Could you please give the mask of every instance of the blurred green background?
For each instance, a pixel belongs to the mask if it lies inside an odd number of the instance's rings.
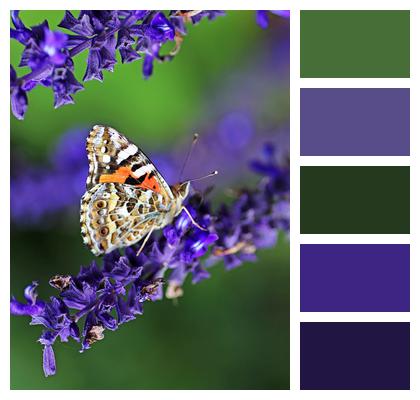
[[[258,261],[228,272],[220,265],[211,269],[212,278],[195,285],[185,284],[184,295],[176,305],[168,300],[146,304],[144,315],[112,332],[107,332],[104,340],[95,344],[89,351],[79,355],[79,345],[74,342],[56,344],[57,375],[46,379],[42,371],[42,346],[36,342],[41,330],[39,326],[31,327],[27,317],[11,317],[11,389],[289,389],[289,240],[281,234],[276,248],[258,251]],[[163,152],[182,142],[188,143],[192,133],[202,126],[212,126],[219,110],[235,110],[235,96],[231,96],[232,85],[243,85],[241,71],[247,71],[259,97],[249,99],[259,117],[257,127],[265,130],[287,125],[289,116],[289,76],[287,68],[278,70],[278,79],[271,86],[259,69],[259,63],[270,63],[271,50],[267,43],[288,42],[288,21],[272,16],[273,23],[268,30],[263,30],[255,24],[255,12],[229,11],[226,16],[188,27],[189,33],[178,56],[170,63],[156,64],[153,76],[147,82],[142,78],[140,61],[124,65],[118,62],[113,73],[104,72],[104,82],[91,81],[85,84],[85,90],[75,95],[75,104],[54,110],[52,90],[39,87],[29,94],[29,107],[24,122],[11,117],[12,160],[15,151],[33,163],[45,163],[61,134],[74,127],[108,124],[127,134],[144,149]],[[49,278],[58,273],[77,273],[79,266],[90,262],[94,258],[81,244],[77,211],[64,218],[58,214],[52,227],[24,227],[11,223],[11,292],[21,299],[22,289],[33,280],[38,280],[40,297],[45,298],[56,293],[47,284]],[[22,11],[21,16],[26,25],[32,26],[47,18],[51,28],[55,28],[63,16],[63,11]],[[17,67],[22,49],[21,44],[11,41],[11,64]],[[76,77],[81,81],[86,65],[86,53],[76,57]],[[18,67],[18,76],[26,71]],[[288,66],[288,53],[283,56]]]

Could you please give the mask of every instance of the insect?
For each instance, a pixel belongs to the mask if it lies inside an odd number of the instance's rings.
[[[89,171],[86,183],[86,191],[81,200],[80,219],[83,241],[96,257],[119,248],[132,245],[143,239],[142,244],[137,254],[141,252],[153,231],[160,229],[171,223],[175,217],[183,211],[187,213],[193,224],[199,228],[204,229],[196,223],[183,203],[188,196],[191,179],[171,186],[168,184],[150,160],[139,148],[116,130],[110,127],[95,125],[89,135],[86,142],[86,147],[89,164]],[[207,176],[218,174],[215,170]]]

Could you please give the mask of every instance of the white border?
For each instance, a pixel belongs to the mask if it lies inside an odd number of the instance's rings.
[[[279,397],[327,399],[332,398],[369,398],[379,392],[381,399],[412,398],[413,394],[420,392],[418,383],[420,374],[419,351],[420,330],[419,325],[420,296],[415,291],[420,286],[418,269],[420,264],[419,241],[420,214],[416,205],[420,204],[418,185],[420,181],[419,168],[420,125],[419,120],[420,101],[419,94],[419,74],[420,2],[416,0],[339,0],[323,0],[259,1],[258,5],[248,0],[225,2],[181,1],[175,2],[146,0],[140,3],[143,9],[245,9],[288,9],[292,11],[291,28],[291,207],[291,391],[216,391],[155,391],[151,394],[146,392],[139,394],[155,398],[192,399],[212,399],[216,396],[223,398],[253,399],[257,396],[273,400]],[[317,243],[411,243],[411,313],[401,315],[411,322],[412,353],[411,370],[411,391],[322,391],[299,391],[299,320],[309,320],[327,321],[325,313],[314,313],[310,316],[299,312],[299,243]],[[362,165],[411,165],[411,235],[380,235],[351,235],[352,239],[343,235],[299,235],[299,165],[334,165],[329,157],[318,157],[322,161],[307,160],[299,156],[299,91],[301,87],[411,87],[411,157],[392,161],[382,158],[365,157]],[[411,9],[411,79],[351,79],[300,79],[299,36],[299,9]],[[0,9],[0,48],[2,53],[0,65],[0,86],[2,90],[0,112],[0,118],[4,132],[0,137],[2,149],[10,149],[8,134],[10,130],[9,115],[9,67],[5,61],[9,59],[9,9],[115,9],[115,1],[105,0],[101,1],[27,0],[3,0]],[[3,352],[0,374],[2,398],[53,398],[71,399],[75,396],[98,396],[105,398],[127,395],[125,391],[100,392],[66,391],[9,391],[10,373],[9,354],[9,281],[10,275],[7,262],[3,262],[4,266],[1,296],[1,320],[3,324],[0,335]],[[357,313],[351,316],[347,313],[327,313],[335,320],[362,320],[367,317],[384,321],[392,320],[394,313]],[[9,224],[9,185],[4,182],[1,200],[4,217],[1,221],[6,228]],[[3,259],[10,260],[9,237],[4,228],[1,239]],[[2,171],[9,171],[9,151],[2,151]],[[133,1],[119,1],[118,8],[133,9],[137,3]],[[358,165],[355,159],[348,158],[340,165]]]

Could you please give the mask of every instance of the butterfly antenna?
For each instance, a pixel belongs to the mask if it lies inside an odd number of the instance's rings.
[[[191,221],[194,226],[203,231],[207,231],[209,230],[205,228],[200,225],[195,221],[193,217],[189,211],[186,207],[187,206],[182,206],[182,208],[181,209],[186,212],[187,215]]]
[[[200,229],[200,230],[207,231],[209,230],[205,228],[200,225],[195,221],[193,217],[189,211],[186,206],[182,206],[182,210],[185,211],[185,212],[190,219],[193,225]],[[198,181],[204,179],[218,174],[218,171],[216,170],[204,176],[197,178],[188,180],[184,183],[189,182]]]
[[[209,177],[214,176],[218,174],[218,171],[216,170],[208,174],[207,175],[192,179],[187,180],[187,182],[191,182],[198,181],[205,179]]]
[[[193,149],[198,139],[199,136],[196,132],[193,136],[193,140],[192,140],[187,154],[185,158],[180,172],[178,181],[181,182],[182,176],[184,172],[186,166],[189,160]]]
[[[151,229],[148,233],[144,240],[143,241],[141,246],[137,252],[136,254],[137,258],[143,250],[145,246],[153,231],[153,229]]]

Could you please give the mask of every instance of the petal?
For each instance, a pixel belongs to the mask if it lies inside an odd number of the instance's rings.
[[[276,244],[278,235],[278,230],[274,229],[269,226],[265,224],[260,225],[262,226],[256,226],[257,233],[256,237],[254,237],[253,243],[256,247],[261,248],[273,247]]]
[[[193,24],[195,24],[199,22],[202,18],[206,17],[210,20],[212,20],[216,18],[218,16],[223,16],[225,15],[225,11],[219,10],[205,10],[191,17],[191,20]]]
[[[53,375],[56,373],[56,366],[54,353],[53,349],[51,345],[46,345],[45,347],[44,345],[43,356],[43,368],[45,376],[46,377]]]
[[[290,18],[290,10],[270,10],[270,12],[276,15],[286,18]]]
[[[152,37],[152,38],[160,41],[173,40],[175,34],[175,30],[170,22],[162,12],[159,12],[155,14],[150,22],[150,27],[151,29],[149,33]]]
[[[242,264],[242,261],[235,255],[229,255],[224,257],[225,267],[226,270],[231,270],[238,267]]]
[[[121,324],[129,321],[135,319],[135,317],[128,304],[128,301],[127,303],[120,297],[118,297],[118,299],[116,307],[118,324]]]
[[[38,340],[42,345],[47,346],[47,345],[52,346],[54,343],[57,337],[57,333],[49,330],[44,330]]]
[[[60,65],[64,64],[67,58],[62,52],[65,47],[67,40],[67,35],[61,32],[57,31],[52,31],[48,29],[44,29],[44,39],[41,44],[41,49],[49,56],[51,61],[56,65]]]
[[[177,230],[172,226],[168,226],[163,229],[163,234],[167,241],[167,242],[170,246],[174,246],[178,243],[180,238],[179,237],[177,233]]]
[[[118,49],[131,47],[131,45],[135,43],[135,39],[131,36],[129,31],[127,28],[123,28],[118,31],[116,48]]]
[[[63,19],[58,26],[68,29],[78,34],[85,36],[91,36],[95,33],[93,28],[90,22],[89,16],[85,14],[86,15],[79,16],[79,19],[77,19],[72,15],[70,11],[66,11]]]
[[[17,119],[22,120],[24,119],[24,116],[27,110],[28,104],[28,100],[26,92],[20,88],[16,88],[12,91],[11,96],[11,109],[13,114]]]
[[[250,168],[255,172],[259,174],[268,176],[273,178],[277,177],[279,173],[278,166],[275,164],[270,163],[262,162],[258,160],[254,160],[249,163]]]
[[[53,75],[53,82],[52,84],[54,92],[54,107],[57,108],[63,105],[68,104],[74,103],[73,99],[71,95],[83,89],[83,85],[78,82],[70,68],[64,67],[55,67]]]
[[[205,269],[203,268],[199,262],[197,262],[192,271],[192,283],[195,284],[205,279],[207,279],[210,277],[210,273]]]
[[[153,57],[154,56],[146,55],[144,59],[143,66],[143,75],[145,79],[147,79],[152,75],[153,71]]]
[[[78,92],[79,91],[84,89],[83,85],[79,82],[78,82],[73,73],[68,67],[67,69],[66,87],[69,94],[73,94]]]
[[[16,29],[10,28],[10,38],[14,39],[20,42],[21,44],[26,45],[27,41],[30,39],[31,35],[30,31],[26,29],[22,30],[20,29]]]
[[[101,321],[104,327],[110,330],[116,330],[118,326],[116,319],[110,314],[106,312],[102,312],[97,314],[98,319]]]
[[[117,61],[115,56],[116,50],[116,40],[115,36],[112,36],[107,39],[99,49],[100,61],[100,68],[108,70],[112,72],[113,68]]]
[[[83,42],[90,39],[86,39],[84,36],[78,35],[68,35],[67,43],[67,47],[69,48],[74,47],[81,44]]]
[[[70,336],[75,340],[79,342],[80,340],[80,333],[78,325],[74,322],[71,322],[70,327],[69,325],[70,332]]]
[[[36,304],[24,304],[17,301],[13,296],[10,302],[10,313],[13,315],[19,315],[36,316],[42,313],[45,307],[45,303],[41,301],[37,301]]]
[[[260,10],[256,11],[256,21],[257,23],[261,28],[265,29],[268,27],[269,23],[268,11],[266,10]]]
[[[65,305],[70,308],[81,310],[88,306],[95,300],[96,294],[95,289],[90,286],[87,282],[82,282],[82,289],[76,286],[75,282],[71,282],[69,288],[64,291],[60,294],[62,298]]]
[[[108,275],[116,280],[122,280],[125,278],[130,275],[131,269],[129,263],[128,258],[124,256],[123,256],[119,258],[119,259],[114,265],[111,272]]]
[[[27,286],[24,290],[24,296],[28,303],[33,304],[35,304],[37,297],[37,291],[36,289],[38,285],[38,282],[34,281],[33,280],[32,284]]]
[[[275,162],[275,160],[276,148],[274,144],[270,142],[266,142],[263,146],[263,156],[267,161],[271,162]]]
[[[21,87],[23,91],[27,92],[32,90],[37,86],[39,82],[35,80],[29,80],[25,82],[23,82]]]
[[[174,225],[178,232],[178,233],[182,234],[186,232],[190,227],[192,224],[192,222],[190,218],[187,213],[183,210],[180,214],[176,220]],[[195,219],[196,217],[196,211],[190,207],[188,205],[188,210],[193,218]]]
[[[133,284],[130,289],[127,300],[127,304],[129,308],[131,313],[136,314],[143,314],[143,306],[141,302],[139,300],[139,296],[137,295],[137,291],[135,285]]]
[[[188,274],[184,265],[183,264],[178,267],[172,270],[172,271],[168,279],[169,283],[176,284],[180,286],[183,284]]]
[[[100,69],[100,59],[99,50],[92,49],[89,53],[87,64],[87,68],[84,75],[83,80],[84,81],[89,81],[95,79],[102,82],[103,80],[103,75],[101,70]]]
[[[14,85],[17,79],[17,75],[15,70],[13,66],[11,64],[10,67],[10,79],[11,85]]]
[[[141,57],[134,49],[130,48],[122,48],[120,49],[119,50],[120,54],[122,63],[130,63],[137,60],[138,59],[142,58]]]
[[[21,20],[19,16],[19,10],[12,10],[11,13],[11,17],[13,24],[14,25],[16,29],[27,29]]]

